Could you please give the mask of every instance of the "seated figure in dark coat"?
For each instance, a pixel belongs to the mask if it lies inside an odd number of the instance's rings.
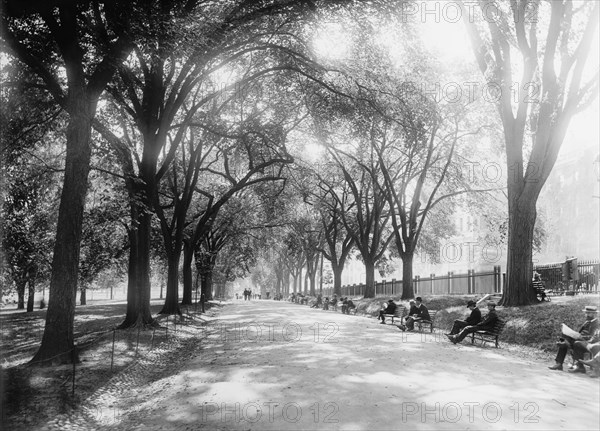
[[[457,335],[452,335],[446,334],[449,340],[455,344],[460,342],[468,335],[474,332],[482,330],[483,331],[489,331],[493,330],[498,320],[497,314],[495,310],[496,306],[496,302],[488,302],[487,305],[488,309],[488,313],[482,321],[475,325],[469,326],[464,327]]]
[[[481,311],[477,307],[476,302],[472,300],[468,300],[467,306],[471,311],[469,317],[465,320],[455,320],[452,329],[448,335],[455,335],[459,333],[462,329],[468,326],[473,326],[478,324],[481,320]]]

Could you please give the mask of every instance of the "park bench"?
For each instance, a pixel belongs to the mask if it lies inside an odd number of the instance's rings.
[[[550,297],[543,286],[539,287],[539,286],[535,288],[536,290],[536,296],[539,302],[547,301],[549,302],[551,301]]]
[[[384,316],[386,319],[391,318],[391,323],[394,324],[394,319],[398,319],[402,325],[402,320],[405,316],[407,312],[406,307],[403,305],[397,305],[395,312],[396,313],[390,314],[388,314],[384,313]]]
[[[356,315],[356,312],[358,308],[357,304],[355,303],[353,308],[350,308],[348,314],[352,314]],[[342,306],[341,304],[340,309],[342,311],[343,304]]]
[[[538,301],[542,302],[546,300],[546,301],[550,301],[550,297],[549,297],[544,284],[541,280],[537,280],[532,283],[534,290],[535,290]]]
[[[476,337],[482,341],[482,345],[487,342],[494,342],[497,349],[499,346],[498,340],[505,326],[506,322],[500,319],[499,318],[493,329],[490,331],[479,330],[471,334],[471,341],[473,345]]]
[[[435,317],[438,311],[434,310],[429,310],[429,314],[430,318],[429,320],[415,320],[415,327],[416,325],[421,333],[423,330],[423,326],[427,324],[430,328],[430,332],[433,332],[434,322]]]

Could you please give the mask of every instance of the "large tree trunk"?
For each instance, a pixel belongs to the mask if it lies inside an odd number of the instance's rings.
[[[58,216],[57,231],[53,255],[49,299],[44,332],[40,348],[32,360],[35,363],[63,363],[78,362],[78,356],[74,346],[73,326],[77,287],[84,205],[87,191],[91,150],[90,146],[91,124],[96,105],[88,103],[82,84],[79,87],[73,84],[70,88],[69,98],[74,106],[70,110],[70,121],[68,126],[64,178]]]
[[[283,274],[284,272],[283,279],[283,285],[282,294],[287,296],[288,294],[289,296],[290,280],[290,272],[288,269],[284,269]]]
[[[316,271],[317,270],[313,271],[309,274],[310,282],[310,295],[312,296],[316,296]]]
[[[532,263],[533,235],[536,217],[535,200],[529,201],[527,199],[511,200],[509,195],[509,220],[507,270],[507,282],[504,288],[501,306],[512,306],[532,304],[537,303],[535,291],[530,288],[533,272]]]
[[[303,294],[306,295],[308,294],[309,286],[310,282],[310,278],[308,268],[305,273],[304,282],[304,287]]]
[[[180,258],[179,252],[174,255],[168,257],[168,276],[165,303],[159,314],[176,314],[181,315],[181,311],[179,306],[178,293],[179,262]]]
[[[195,251],[195,259],[196,263],[197,271],[200,276],[201,294],[206,302],[213,299],[212,288],[212,271],[214,267],[214,262],[211,258],[210,254],[198,248]]]
[[[332,269],[334,281],[333,288],[333,293],[339,295],[337,296],[341,296],[342,278],[343,266],[336,265],[332,264]]]
[[[192,267],[193,254],[193,248],[189,242],[185,240],[184,245],[183,275],[183,295],[181,305],[192,305],[193,278]]]
[[[28,295],[27,308],[27,312],[31,312],[34,310],[34,306],[35,286],[35,282],[34,282],[31,277],[28,281]]]
[[[24,309],[25,307],[24,303],[25,291],[26,283],[27,283],[25,279],[24,279],[16,281],[17,295],[18,299],[17,300],[17,309]]]
[[[201,292],[204,297],[206,301],[211,300],[213,299],[212,290],[212,273],[213,272],[209,271],[201,275]]]
[[[85,305],[87,304],[86,299],[86,292],[87,290],[85,286],[82,286],[80,290],[80,305]]]
[[[151,214],[144,213],[137,217],[137,207],[132,207],[132,220],[138,220],[137,227],[133,227],[129,232],[130,249],[128,271],[127,308],[125,319],[119,326],[119,330],[140,325],[144,326],[157,324],[152,316],[150,308],[150,294],[151,290],[150,275],[150,242]]]
[[[375,266],[374,262],[365,260],[364,265],[365,263],[366,278],[365,283],[364,294],[364,298],[375,298]]]
[[[401,300],[408,300],[414,298],[413,275],[413,264],[414,254],[410,253],[410,254],[407,253],[402,260],[403,275],[402,282],[402,291]]]

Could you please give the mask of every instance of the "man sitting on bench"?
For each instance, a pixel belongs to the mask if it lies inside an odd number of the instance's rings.
[[[322,295],[320,294],[318,294],[317,298],[316,303],[311,306],[311,308],[320,308],[322,305]]]
[[[532,282],[532,286],[534,290],[536,295],[540,297],[540,302],[542,302],[546,300],[547,299],[547,295],[545,291],[545,288],[544,283],[541,279],[541,277],[539,273],[535,272],[534,274],[534,278]]]
[[[346,297],[344,297],[342,303],[342,313],[345,314],[350,314],[350,309],[352,309],[356,308],[356,306],[351,299],[349,299]]]
[[[334,294],[332,298],[331,299],[330,303],[330,307],[334,309],[335,310],[337,310],[337,306],[338,300],[337,294]]]
[[[475,325],[471,326],[467,326],[460,331],[457,335],[452,335],[446,334],[447,338],[454,344],[459,343],[468,335],[474,332],[479,331],[492,331],[494,328],[498,320],[498,317],[495,310],[496,304],[495,302],[488,302],[487,305],[488,309],[488,313],[484,319],[484,320]]]
[[[585,368],[582,363],[578,362],[588,350],[588,345],[598,342],[597,334],[599,327],[597,315],[598,311],[596,306],[586,306],[583,310],[586,316],[586,320],[579,330],[579,334],[573,333],[571,336],[563,334],[557,343],[558,349],[557,355],[555,359],[555,365],[548,367],[552,370],[563,370],[563,363],[566,357],[568,350],[572,349],[573,358],[576,362],[573,368],[567,371],[578,373],[586,373]],[[590,351],[593,355],[598,352]]]
[[[422,302],[422,297],[415,297],[415,306],[414,311],[409,311],[409,315],[406,319],[405,325],[400,326],[399,328],[404,331],[413,331],[415,321],[422,320],[428,321],[431,319],[427,308]],[[410,310],[413,310],[412,306]]]
[[[397,306],[391,298],[386,305],[384,303],[384,308],[381,309],[379,313],[378,320],[381,320],[380,324],[385,324],[385,314],[391,314],[391,315],[395,314]]]
[[[477,307],[475,301],[469,300],[467,304],[467,308],[471,310],[469,317],[465,320],[455,320],[452,328],[449,334],[444,335],[455,335],[459,333],[462,329],[468,326],[472,326],[478,324],[481,320],[481,311]]]

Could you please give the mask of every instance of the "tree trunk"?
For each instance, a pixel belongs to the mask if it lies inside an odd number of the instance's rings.
[[[179,262],[180,258],[179,253],[174,253],[174,255],[168,257],[168,276],[165,303],[159,314],[176,314],[181,315],[181,311],[179,306],[178,293]]]
[[[205,301],[211,300],[213,299],[212,288],[212,273],[213,272],[209,271],[207,272],[201,276],[201,292],[203,296],[204,294]]]
[[[401,300],[408,300],[414,298],[413,275],[413,265],[414,253],[407,254],[402,258],[403,275],[402,282],[402,293]]]
[[[507,281],[500,304],[504,306],[510,306],[525,305],[537,303],[535,291],[530,288],[533,271],[532,265],[533,235],[536,217],[535,199],[532,203],[526,199],[521,199],[512,205],[509,195],[509,220],[507,270]]]
[[[84,204],[87,191],[91,151],[90,145],[91,125],[95,110],[95,105],[88,102],[83,85],[81,82],[79,86],[72,84],[69,89],[70,109],[70,119],[67,131],[65,170],[57,223],[57,231],[54,245],[49,299],[44,332],[41,345],[31,362],[54,363],[63,363],[80,362],[74,344],[73,328],[77,286]]]
[[[304,289],[303,294],[306,295],[308,294],[309,286],[309,282],[310,278],[308,268],[305,273],[304,282]]]
[[[364,265],[365,263],[366,276],[364,292],[364,298],[375,298],[375,266],[374,262],[365,260]]]
[[[289,295],[290,281],[290,271],[288,270],[284,270],[283,287],[283,295]]]
[[[28,295],[27,308],[27,312],[31,312],[34,310],[34,306],[35,286],[35,282],[30,278],[28,282]]]
[[[132,214],[132,220],[138,220],[137,227],[132,228],[129,232],[130,249],[128,271],[127,308],[125,319],[118,327],[120,329],[130,328],[138,325],[155,325],[156,323],[152,316],[150,308],[150,294],[151,290],[150,277],[150,242],[151,214],[144,213],[137,217],[137,207],[131,208]]]
[[[85,286],[82,286],[80,290],[80,305],[86,305],[86,290],[87,290]]]
[[[316,296],[316,270],[312,272],[311,272],[309,276],[310,278],[310,295],[312,296]]]
[[[181,305],[192,305],[193,278],[192,267],[193,254],[193,248],[189,242],[185,240],[184,245],[183,275],[183,295]]]
[[[16,282],[17,286],[17,293],[18,297],[17,304],[17,309],[24,309],[25,307],[24,302],[26,282],[25,280],[20,280]]]
[[[341,296],[342,278],[343,266],[333,265],[332,263],[332,269],[334,281],[333,289],[333,293],[339,295],[337,296]]]

